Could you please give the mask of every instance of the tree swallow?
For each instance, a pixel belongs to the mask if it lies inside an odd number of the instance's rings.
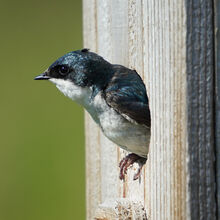
[[[95,53],[91,52],[87,49],[83,49],[68,53],[58,59],[42,74],[36,77],[35,80],[48,80],[55,84],[58,89],[66,96],[83,106],[88,112],[100,128],[106,137],[126,151],[132,152],[122,159],[119,164],[120,170],[119,178],[124,181],[128,168],[135,162],[139,164],[139,168],[137,172],[134,176],[134,180],[138,179],[140,175],[142,167],[146,163],[149,146],[151,121],[148,99],[145,86],[141,78],[134,69],[132,70],[120,65],[111,64]]]

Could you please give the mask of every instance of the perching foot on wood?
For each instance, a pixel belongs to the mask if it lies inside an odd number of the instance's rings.
[[[142,169],[144,164],[146,163],[147,159],[148,158],[144,158],[137,155],[133,153],[129,154],[120,161],[119,165],[120,169],[120,173],[119,178],[122,180],[124,180],[127,173],[128,168],[134,164],[135,162],[138,163],[139,167],[137,172],[135,174],[133,178],[133,180],[137,180],[140,176],[141,172]]]

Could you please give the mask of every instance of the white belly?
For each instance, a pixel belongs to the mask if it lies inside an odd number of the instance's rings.
[[[131,122],[127,120],[122,116],[117,113],[114,109],[109,107],[103,100],[100,95],[96,95],[94,102],[94,105],[98,107],[97,110],[97,115],[95,117],[99,118],[95,120],[100,126],[102,130],[106,137],[107,137],[112,141],[124,149],[142,156],[146,157],[148,152],[150,137],[150,129],[147,128],[141,125],[136,124]]]

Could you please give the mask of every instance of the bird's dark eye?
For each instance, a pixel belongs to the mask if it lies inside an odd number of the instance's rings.
[[[64,76],[68,74],[69,72],[69,67],[65,65],[61,65],[60,67],[59,65],[59,73]]]

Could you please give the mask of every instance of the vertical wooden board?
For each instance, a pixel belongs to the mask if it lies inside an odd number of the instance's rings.
[[[93,51],[97,51],[97,11],[97,0],[83,0],[83,41],[84,47],[87,47]]]
[[[127,66],[128,64],[128,34],[127,36],[128,30],[128,19],[127,15],[128,11],[128,5],[127,1],[113,0],[112,0],[110,4],[111,4],[111,29],[110,34],[111,32],[112,50],[112,58],[111,62],[115,64],[121,64]],[[127,197],[127,181],[123,182],[118,179],[119,189],[118,198]],[[126,155],[125,151],[119,148],[117,149],[118,157],[118,162],[117,166],[122,158]],[[118,168],[117,177],[119,177],[119,170]]]
[[[104,203],[108,200],[110,200],[118,198],[118,193],[119,189],[118,182],[118,175],[117,177],[118,170],[117,151],[117,147],[103,135],[101,131],[100,137],[101,159],[101,171],[102,177],[101,181],[102,201],[100,202]],[[96,1],[99,6],[97,9],[97,25],[98,29],[97,33],[98,51],[97,49],[98,54],[102,56],[110,62],[112,61],[112,50],[111,27],[111,5],[109,1],[100,0]]]
[[[87,219],[93,219],[95,215],[95,211],[101,202],[101,164],[100,139],[100,130],[92,119],[86,111],[85,114],[85,122],[86,144],[86,201],[86,205]],[[83,0],[83,23],[84,47],[89,48],[93,51],[97,52],[97,13],[96,8],[97,10],[97,5],[96,0]]]
[[[100,173],[101,165],[101,157],[99,143],[99,129],[95,123],[93,122],[91,117],[85,111],[85,116],[86,124],[85,122],[86,134],[86,196],[87,200],[86,205],[87,215],[87,219],[92,219],[95,215],[95,211],[100,203],[101,203],[101,194],[102,196],[101,187],[101,171]]]
[[[220,218],[220,31],[219,33],[220,27],[220,2],[217,0],[215,0],[215,49],[215,122],[215,135],[216,155],[216,167],[217,193],[217,206],[218,204],[217,210],[217,215],[219,220]]]
[[[184,100],[186,99],[185,82],[186,67],[185,60],[185,49],[184,45],[185,39],[185,29],[184,2],[166,1],[143,1],[144,53],[144,72],[149,95],[152,120],[152,132],[149,159],[146,168],[146,175],[145,194],[148,216],[151,219],[186,219],[186,208],[185,204],[186,188],[186,158],[184,158],[186,147],[186,137],[185,133],[186,125],[186,117]]]
[[[132,69],[134,69],[141,75],[142,79],[144,78],[143,69],[143,41],[142,37],[143,37],[142,33],[143,28],[142,21],[142,1],[140,0],[134,1],[136,0],[129,0],[128,3],[127,19],[127,23],[128,27],[126,31],[126,36],[128,36],[128,40],[124,47],[127,51],[125,52],[129,55],[126,56],[127,61],[126,61],[125,65]],[[136,180],[137,181],[133,181],[133,177],[135,173],[137,170],[138,166],[135,164],[129,171],[127,181],[127,185],[126,194],[127,198],[129,198],[134,201],[140,201],[144,206],[144,202],[145,172],[145,167],[143,168],[141,177],[140,181]],[[146,143],[146,148],[148,148],[149,143]]]
[[[112,54],[112,62],[128,66],[130,60],[128,54],[130,55],[129,50],[129,43],[131,39],[128,30],[132,31],[129,26],[129,15],[128,15],[131,11],[132,5],[137,8],[137,4],[133,2],[121,1],[115,0],[111,2],[111,29],[110,34],[111,32]],[[133,167],[135,168],[129,170],[126,181],[124,183],[120,181],[119,186],[119,197],[126,197],[136,201],[143,201],[144,193],[144,180],[140,183],[137,181],[134,182],[133,179],[134,172],[137,167]],[[123,150],[119,150],[119,160],[123,158],[125,154]],[[142,10],[139,10],[136,15],[138,15],[136,18],[134,15],[134,23],[140,14]],[[137,29],[142,29],[142,27],[138,26]],[[133,29],[133,34],[135,31]],[[134,47],[137,45],[135,43]],[[132,193],[135,191],[137,193]]]
[[[213,9],[213,1],[206,1],[192,0],[186,2],[187,24],[186,47],[187,61],[187,104],[188,126],[187,125],[189,147],[188,151],[189,159],[189,174],[189,193],[190,197],[189,201],[190,211],[190,217],[193,219],[216,219],[215,183],[214,168],[214,146],[213,141],[214,137],[213,130],[213,83],[214,71],[213,73],[214,63],[214,46]]]
[[[128,66],[128,2],[123,0],[122,1],[118,0],[112,0],[111,3],[111,23],[112,21],[111,27],[112,47],[112,63],[126,65],[124,66]]]
[[[84,13],[86,10],[86,17],[84,17],[84,44],[111,62],[135,68],[140,75],[144,78],[150,99],[150,105],[152,120],[152,131],[150,151],[145,173],[141,183],[132,180],[135,166],[129,171],[127,179],[124,184],[118,180],[118,161],[125,153],[118,149],[99,132],[89,117],[86,124],[87,134],[87,172],[95,174],[95,178],[88,175],[87,183],[87,201],[88,213],[87,218],[93,216],[98,203],[109,204],[105,201],[124,196],[132,200],[136,200],[146,204],[147,212],[149,219],[215,219],[213,144],[213,105],[212,101],[213,85],[213,39],[212,12],[213,8],[210,1],[204,0],[171,1],[167,0],[150,1],[137,0],[121,1],[117,0],[109,1],[100,0],[92,1],[84,0]],[[88,197],[97,194],[97,198]]]

